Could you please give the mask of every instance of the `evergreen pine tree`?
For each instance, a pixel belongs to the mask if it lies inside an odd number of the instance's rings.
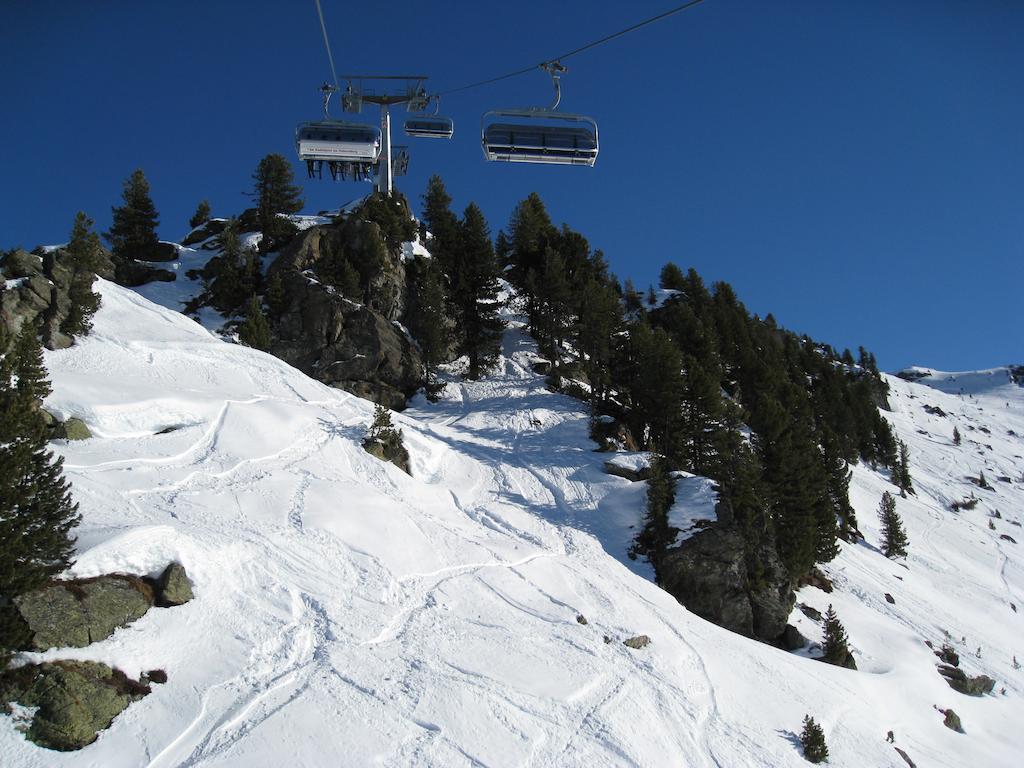
[[[459,233],[459,221],[450,208],[452,199],[448,193],[440,176],[434,175],[429,179],[426,191],[422,197],[423,207],[422,219],[426,230],[430,232],[432,238],[427,244],[432,256],[440,262],[443,271],[451,275],[455,253],[458,247]]]
[[[820,763],[826,761],[828,756],[828,751],[823,730],[810,716],[806,715],[803,722],[803,728],[800,739],[805,759],[812,763]]]
[[[368,430],[365,440],[367,442],[379,441],[385,444],[402,443],[402,432],[394,426],[391,417],[390,411],[379,403],[374,405],[374,418]]]
[[[279,245],[279,241],[292,235],[296,230],[294,223],[278,214],[296,214],[302,209],[301,188],[294,184],[294,174],[290,163],[282,155],[273,153],[261,159],[253,176],[255,184],[252,195],[256,200],[258,221],[263,237],[260,243],[261,253],[273,250]]]
[[[561,359],[563,343],[569,333],[573,318],[572,311],[572,288],[569,283],[564,260],[559,252],[549,246],[543,260],[542,272],[537,280],[528,280],[528,286],[535,297],[535,323],[531,329],[538,341],[541,350],[552,362],[555,385],[558,386],[558,372]]]
[[[578,321],[575,326],[575,347],[580,356],[584,371],[590,384],[592,412],[595,416],[609,394],[613,378],[612,365],[615,338],[622,323],[622,314],[619,298],[613,288],[592,278],[585,282],[580,293]]]
[[[40,409],[41,401],[50,391],[36,329],[26,321],[12,351],[0,358],[0,656],[22,644],[26,638],[21,635],[22,627],[11,604],[12,599],[39,586],[71,564],[74,542],[71,531],[78,522],[77,505],[72,502],[68,484],[62,475],[62,461],[47,450],[46,426]],[[0,338],[0,349],[7,346]]]
[[[434,258],[416,260],[411,268],[414,273],[411,279],[416,287],[412,293],[413,302],[408,311],[408,326],[411,334],[419,345],[424,364],[426,384],[425,389],[428,400],[435,401],[445,385],[437,379],[437,369],[447,354],[449,343],[449,320],[446,314],[447,303],[440,263]]]
[[[498,271],[486,222],[479,208],[472,202],[466,209],[460,227],[460,235],[451,294],[455,312],[456,325],[460,334],[459,351],[469,358],[468,378],[477,380],[482,372],[490,367],[498,356],[504,323],[498,315]]]
[[[188,222],[192,229],[196,229],[210,220],[211,212],[211,207],[209,201],[204,199],[199,203],[195,212]]]
[[[285,309],[285,303],[286,299],[283,285],[280,273],[276,272],[268,278],[265,297],[271,317],[278,318],[282,315]]]
[[[958,429],[954,426],[953,435],[953,443],[957,446],[961,445],[962,439],[961,434]]]
[[[897,461],[892,470],[892,481],[900,490],[901,497],[906,497],[908,492],[914,493],[909,467],[909,451],[905,443],[901,441],[899,443],[899,453]]]
[[[839,522],[841,535],[848,540],[854,535],[858,528],[855,512],[849,500],[849,484],[852,474],[848,463],[840,453],[839,441],[830,431],[826,430],[822,444],[825,469],[827,476],[828,495],[830,512]]]
[[[624,379],[629,396],[631,430],[636,438],[652,449],[655,447],[668,458],[669,463],[677,465],[681,458],[682,442],[681,424],[683,388],[682,357],[668,334],[660,328],[652,329],[644,322],[633,324],[629,331],[629,339]]]
[[[215,309],[226,314],[233,313],[240,308],[251,291],[247,293],[243,288],[243,275],[245,271],[244,257],[238,232],[238,223],[236,219],[231,219],[220,236],[221,246],[221,254],[208,262],[203,272],[209,284],[210,302]]]
[[[823,655],[822,660],[834,665],[845,666],[849,655],[848,640],[845,629],[839,620],[831,604],[830,604],[825,616],[824,625],[824,640],[822,645]]]
[[[668,514],[675,500],[675,480],[671,474],[669,463],[664,456],[657,454],[652,459],[650,466],[650,475],[647,482],[645,523],[643,528],[636,538],[634,553],[642,553],[655,563],[667,547],[671,545],[672,530],[668,522]]]
[[[909,542],[905,532],[901,518],[897,512],[895,499],[888,492],[884,492],[881,498],[878,513],[881,524],[882,546],[882,552],[887,557],[897,557],[906,556]]]
[[[91,231],[93,223],[83,212],[77,212],[69,243],[66,248],[73,273],[69,290],[69,305],[68,314],[61,324],[61,332],[73,337],[85,335],[91,330],[93,316],[99,307],[101,300],[100,296],[92,291],[92,286],[102,253],[102,248],[98,235]]]
[[[686,279],[680,268],[672,262],[668,262],[663,267],[660,273],[659,280],[659,286],[663,289],[679,291],[685,290],[686,284]]]
[[[121,206],[112,208],[113,217],[111,228],[104,236],[110,242],[113,254],[119,258],[147,260],[158,243],[156,228],[160,222],[150,194],[150,186],[141,169],[136,169],[125,182],[122,196],[125,203]]]
[[[271,343],[270,325],[265,315],[260,301],[256,295],[252,295],[247,306],[246,319],[239,328],[239,338],[241,342],[250,347],[263,351],[267,351]]]

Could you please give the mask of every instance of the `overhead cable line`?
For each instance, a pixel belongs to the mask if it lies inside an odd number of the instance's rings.
[[[340,86],[334,63],[326,29],[324,18],[322,11],[320,0],[315,0],[316,4],[323,36],[324,42],[328,56],[335,89],[340,91]]]
[[[646,26],[681,12],[704,2],[704,0],[690,0],[690,1],[621,30],[586,44],[561,55],[549,58],[539,64],[530,66],[502,75],[445,91],[438,94],[440,96],[446,95],[479,87],[528,73],[551,62],[557,62],[610,41]]]

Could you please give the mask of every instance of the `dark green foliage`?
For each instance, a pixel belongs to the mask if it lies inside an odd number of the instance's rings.
[[[596,278],[591,278],[583,282],[579,292],[579,314],[575,329],[574,345],[581,358],[583,370],[591,386],[591,399],[592,413],[598,413],[609,396],[613,378],[612,367],[615,350],[614,341],[623,323],[619,298],[612,287]]]
[[[466,209],[460,225],[460,237],[454,261],[454,274],[452,278],[451,296],[459,337],[458,350],[469,358],[468,378],[476,379],[493,364],[498,355],[504,323],[498,315],[498,271],[486,222],[479,208],[472,202]]]
[[[839,620],[831,604],[830,604],[825,616],[824,625],[824,638],[822,646],[823,655],[822,660],[834,665],[845,666],[849,654],[848,641],[845,629]]]
[[[252,295],[247,306],[246,319],[239,328],[239,338],[241,342],[250,347],[263,351],[269,350],[271,342],[270,326],[257,295]]]
[[[209,201],[204,199],[199,203],[195,212],[189,221],[190,228],[194,229],[202,225],[210,220],[211,212],[211,207]]]
[[[661,329],[651,329],[646,323],[636,323],[630,327],[628,340],[622,352],[623,358],[618,365],[629,399],[628,417],[632,434],[647,447],[656,448],[666,456],[670,464],[677,465],[680,455],[683,381],[682,357],[667,333]]]
[[[345,248],[343,244],[334,251],[326,255],[317,265],[317,276],[326,284],[333,287],[350,300],[362,303],[364,298],[361,277],[349,258]]]
[[[38,587],[71,564],[74,541],[70,531],[78,524],[77,505],[72,501],[68,484],[62,475],[62,459],[55,460],[46,443],[46,427],[41,410],[41,401],[50,391],[36,330],[30,323],[25,323],[12,351],[0,358],[0,659],[24,641],[24,627],[10,603],[13,598]],[[0,338],[0,349],[6,346]]]
[[[810,716],[806,715],[803,722],[803,728],[800,739],[805,759],[812,763],[820,763],[826,761],[828,756],[828,751],[823,730]]]
[[[250,249],[243,250],[238,232],[238,221],[233,219],[227,225],[220,237],[221,243],[221,254],[208,262],[203,272],[210,304],[221,313],[230,315],[243,312],[248,298],[259,291],[261,278],[258,263],[259,256]]]
[[[896,511],[896,502],[890,493],[884,492],[881,498],[878,513],[881,524],[882,545],[881,550],[886,557],[905,557],[907,553],[908,539],[903,526],[902,519]]]
[[[389,251],[394,255],[398,253],[401,243],[413,240],[416,235],[416,225],[404,196],[397,192],[389,196],[379,192],[372,194],[354,214],[364,220],[376,223],[380,228],[383,239]]]
[[[363,449],[380,460],[391,462],[408,474],[411,474],[410,467],[409,455],[402,442],[402,432],[394,427],[388,410],[379,404],[375,406],[374,419],[363,443]]]
[[[290,163],[281,154],[268,154],[259,163],[252,177],[255,183],[252,195],[256,200],[257,216],[263,238],[260,244],[260,251],[265,252],[273,250],[297,231],[295,225],[285,217],[278,214],[295,214],[302,210],[301,188],[295,185],[293,171]]]
[[[899,441],[899,457],[895,465],[892,469],[891,482],[900,489],[901,496],[905,497],[909,491],[912,495],[914,492],[909,467],[909,452],[905,442]]]
[[[954,426],[953,435],[953,443],[957,446],[961,445],[962,439],[961,434],[958,429]]]
[[[271,317],[278,318],[282,315],[285,309],[285,304],[286,298],[280,274],[275,272],[267,281],[265,298]]]
[[[681,291],[686,289],[685,278],[681,270],[676,264],[670,262],[665,264],[661,271],[659,281],[660,287],[664,289]]]
[[[459,236],[459,225],[458,218],[450,209],[452,198],[448,195],[441,177],[434,175],[429,179],[426,191],[422,198],[423,204],[422,222],[425,228],[433,237],[426,243],[433,257],[440,263],[443,272],[452,275],[455,255],[458,248]]]
[[[419,345],[424,363],[426,383],[426,395],[431,401],[435,401],[444,385],[437,378],[437,366],[444,361],[449,348],[449,319],[446,313],[447,302],[443,276],[439,262],[432,258],[415,260],[407,267],[410,284],[410,304],[407,310],[407,323],[410,333]]]
[[[102,252],[102,247],[98,236],[91,230],[93,223],[83,212],[77,212],[69,243],[66,248],[69,258],[69,264],[73,272],[69,289],[69,300],[70,304],[67,315],[61,324],[61,332],[73,337],[85,335],[91,330],[93,316],[100,306],[101,297],[92,291],[92,285]]]
[[[645,525],[637,536],[633,550],[634,554],[645,554],[653,563],[672,543],[675,531],[668,523],[668,514],[675,500],[675,482],[668,462],[664,456],[654,455],[650,467],[651,473],[647,483]]]
[[[390,411],[381,404],[375,404],[374,413],[374,417],[366,436],[366,441],[379,441],[385,443],[402,443],[402,433],[400,429],[395,428],[391,418]]]
[[[111,228],[105,235],[116,257],[129,259],[146,259],[158,242],[156,231],[159,221],[158,215],[150,195],[150,188],[142,169],[136,169],[124,183],[123,195],[124,205],[112,208],[113,218]]]

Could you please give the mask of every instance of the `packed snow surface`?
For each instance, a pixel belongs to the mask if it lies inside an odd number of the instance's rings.
[[[70,349],[46,354],[54,388],[47,407],[85,419],[96,438],[58,446],[83,514],[75,576],[121,571],[156,574],[172,559],[186,565],[197,597],[185,606],[154,611],[89,648],[26,656],[104,660],[131,674],[162,667],[170,680],[117,718],[95,743],[76,753],[49,752],[26,741],[10,717],[0,717],[0,764],[13,767],[328,766],[804,766],[795,737],[808,712],[825,727],[832,766],[903,766],[885,731],[921,766],[1018,766],[1024,743],[1021,673],[1010,666],[1014,653],[1024,659],[1022,608],[1024,577],[1019,546],[998,538],[1003,532],[1022,542],[1022,449],[1024,390],[999,389],[967,399],[892,379],[893,422],[910,447],[917,497],[897,500],[911,539],[908,561],[888,561],[879,552],[874,510],[888,481],[868,468],[856,467],[851,493],[868,543],[848,546],[826,569],[837,585],[832,594],[804,587],[799,600],[823,609],[832,602],[846,625],[861,672],[840,669],[734,635],[694,616],[651,582],[648,566],[625,555],[642,517],[644,485],[607,475],[587,436],[587,415],[582,403],[551,392],[529,366],[537,350],[515,324],[506,334],[498,370],[481,382],[452,380],[438,405],[421,401],[395,418],[412,457],[412,477],[360,449],[372,404],[314,382],[271,356],[221,341],[187,318],[113,284],[99,282],[104,301],[91,336]],[[997,695],[974,699],[953,692],[939,676],[925,640],[941,643],[945,629],[968,668],[997,678]],[[934,706],[955,708],[967,734],[947,730]],[[974,491],[982,501],[974,510],[952,513],[947,502]],[[683,487],[706,509],[710,485],[691,477]],[[978,490],[966,478],[984,467],[993,490]],[[632,651],[621,640],[647,634],[652,645]],[[804,632],[817,641],[821,629],[795,610]],[[952,424],[960,424],[964,445],[951,446]],[[924,404],[942,405],[946,418],[926,414]],[[1002,513],[993,532],[986,523],[995,507]]]

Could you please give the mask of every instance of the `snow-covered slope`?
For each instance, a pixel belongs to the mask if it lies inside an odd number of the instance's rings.
[[[517,327],[507,332],[499,370],[485,381],[450,384],[442,403],[421,403],[396,417],[412,457],[412,477],[367,455],[358,445],[372,414],[371,404],[318,384],[269,355],[221,342],[195,323],[116,285],[100,283],[104,301],[91,336],[71,349],[46,355],[55,390],[48,407],[83,418],[98,437],[59,447],[83,513],[76,576],[119,570],[155,573],[173,558],[184,563],[195,583],[196,599],[182,607],[155,612],[87,649],[48,652],[45,657],[102,659],[130,673],[163,667],[170,681],[130,708],[91,746],[70,755],[43,750],[25,741],[8,718],[0,718],[0,764],[7,766],[606,766],[802,766],[794,735],[808,712],[826,727],[832,766],[903,766],[884,736],[888,728],[920,766],[1012,766],[1024,749],[1020,676],[1009,665],[1023,626],[1007,604],[1019,598],[1024,580],[1018,551],[987,528],[983,507],[957,515],[942,508],[958,475],[973,471],[973,445],[949,445],[950,422],[929,423],[920,411],[927,398],[955,413],[962,430],[1012,418],[1024,434],[1024,403],[1019,397],[995,416],[953,397],[894,379],[894,422],[910,447],[919,498],[898,502],[912,542],[908,567],[888,561],[869,546],[847,547],[829,569],[838,587],[831,596],[807,587],[800,599],[820,607],[836,603],[863,671],[838,669],[736,636],[695,617],[652,583],[645,567],[624,555],[643,507],[643,486],[603,473],[580,402],[548,392],[529,366],[536,350]],[[984,648],[967,666],[994,675],[1007,694],[973,700],[949,690],[922,640],[942,641],[942,628]],[[867,469],[857,468],[853,492],[863,531],[877,543],[872,511],[887,482]],[[1023,484],[993,480],[1000,530],[1021,517]],[[990,435],[992,474],[1020,472],[1021,441]],[[947,730],[933,703],[962,713],[966,736]],[[633,651],[620,641],[637,633],[650,635],[651,646]]]

